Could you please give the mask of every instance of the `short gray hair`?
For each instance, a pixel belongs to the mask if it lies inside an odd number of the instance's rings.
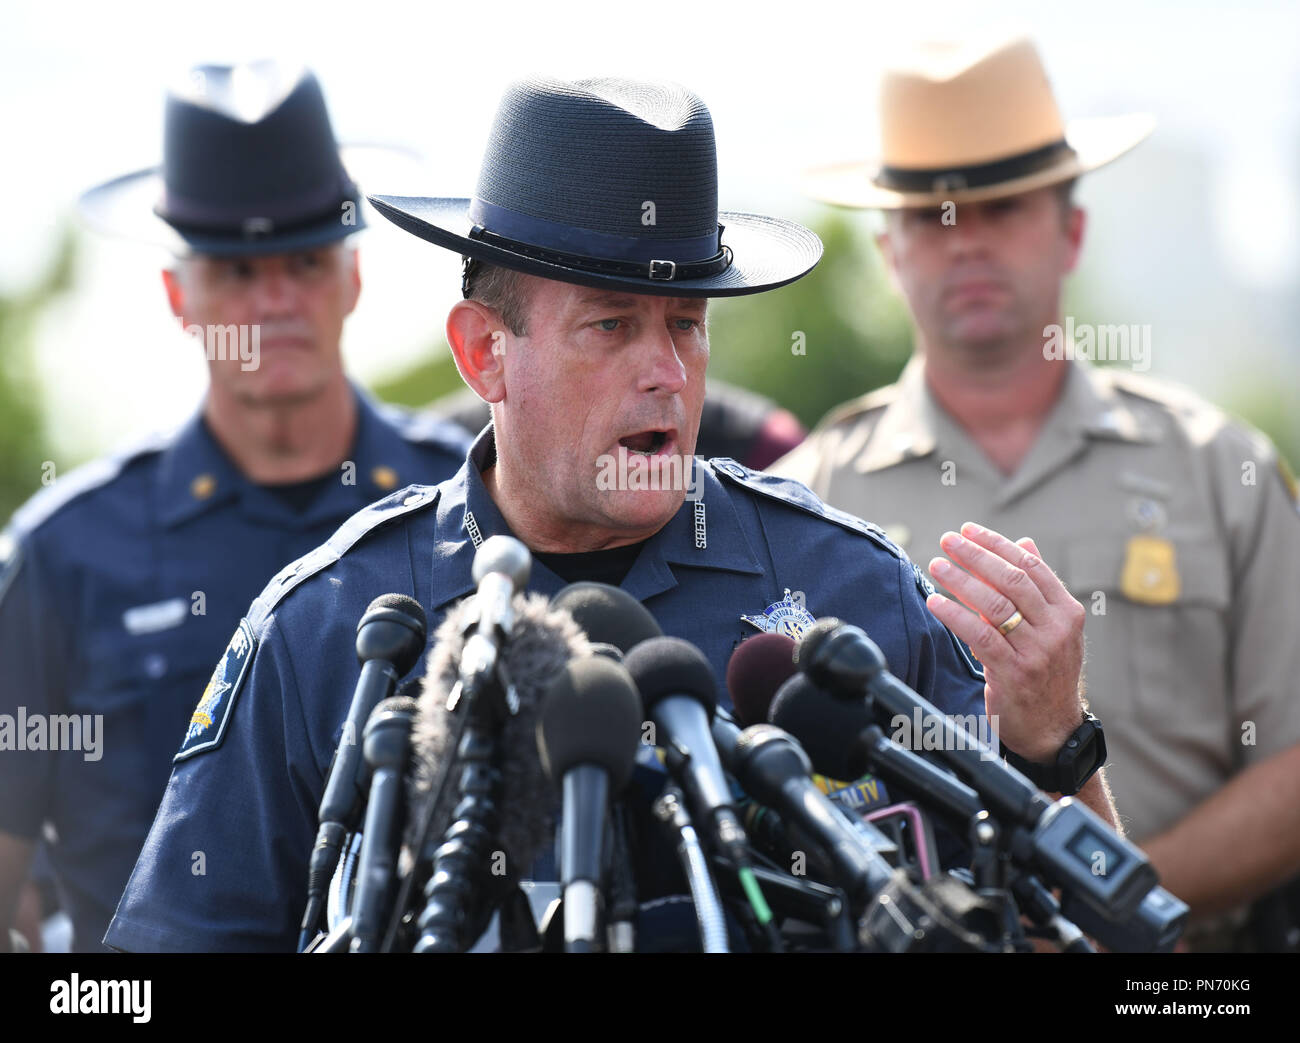
[[[464,299],[472,299],[497,312],[508,329],[516,336],[525,336],[529,294],[524,275],[514,270],[495,265],[486,264],[466,257],[463,290]]]

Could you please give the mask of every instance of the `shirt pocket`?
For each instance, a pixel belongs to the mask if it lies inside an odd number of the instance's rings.
[[[69,712],[99,716],[103,748],[95,786],[143,803],[150,817],[170,774],[171,759],[182,742],[189,717],[199,701],[219,655],[201,627],[187,623],[167,632],[136,636],[122,634],[119,640],[89,653],[82,681],[71,694]]]
[[[1065,547],[1062,579],[1086,612],[1087,659],[1085,669],[1089,702],[1105,724],[1104,710],[1115,717],[1158,726],[1166,737],[1204,740],[1220,731],[1226,718],[1228,655],[1227,623],[1231,598],[1231,576],[1224,548],[1212,536],[1144,536],[1125,532],[1070,541]],[[1149,541],[1138,550],[1140,566],[1135,566],[1129,543],[1136,537]],[[1134,581],[1149,572],[1151,594]]]

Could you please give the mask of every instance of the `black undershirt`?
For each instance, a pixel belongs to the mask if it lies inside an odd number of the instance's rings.
[[[303,514],[318,498],[330,482],[337,480],[335,471],[328,471],[323,475],[300,482],[281,484],[264,485],[264,489],[273,495],[295,514]]]
[[[605,550],[576,553],[534,553],[534,557],[568,584],[583,581],[604,583],[614,586],[619,586],[632,567],[641,550],[648,540],[644,540],[637,543]]]

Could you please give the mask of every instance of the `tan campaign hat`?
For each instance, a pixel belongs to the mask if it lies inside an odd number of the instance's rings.
[[[1146,113],[1063,122],[1037,49],[1029,39],[1021,37],[990,45],[927,44],[908,65],[889,69],[883,77],[879,93],[880,147],[877,159],[817,168],[804,175],[805,193],[821,201],[845,207],[888,209],[937,206],[946,201],[976,201],[1006,196],[1069,180],[1118,158],[1151,133],[1155,119]]]

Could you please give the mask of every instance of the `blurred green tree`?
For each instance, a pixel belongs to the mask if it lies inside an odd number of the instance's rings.
[[[31,353],[35,325],[44,309],[71,286],[76,251],[74,235],[66,227],[61,233],[55,258],[44,274],[30,288],[11,295],[0,295],[0,448],[0,519],[7,519],[25,499],[40,487],[43,461],[48,456],[48,444]]]
[[[822,261],[807,277],[778,290],[752,297],[718,299],[710,305],[711,374],[764,394],[786,407],[810,428],[832,407],[895,380],[908,358],[912,342],[908,316],[900,299],[889,288],[882,261],[860,218],[831,212],[814,227],[826,247]]]

